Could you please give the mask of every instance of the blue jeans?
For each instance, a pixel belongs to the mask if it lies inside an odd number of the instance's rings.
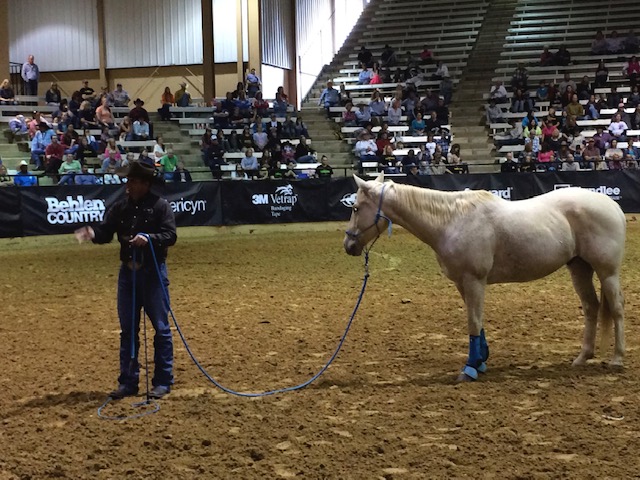
[[[173,384],[173,346],[172,335],[168,318],[169,306],[167,291],[167,300],[163,292],[163,286],[167,289],[169,284],[165,263],[159,265],[162,280],[160,284],[154,265],[148,265],[134,272],[123,264],[120,269],[118,281],[118,312],[121,330],[120,341],[120,375],[118,379],[119,384],[137,387],[139,379],[139,348],[140,312],[143,307],[155,330],[154,343],[154,361],[155,369],[152,382],[153,386],[169,386]],[[135,334],[135,360],[131,360],[131,341]],[[133,282],[135,272],[135,300],[133,296]],[[134,313],[134,301],[135,303],[135,318],[131,318]]]

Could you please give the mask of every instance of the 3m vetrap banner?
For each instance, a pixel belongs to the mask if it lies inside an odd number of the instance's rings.
[[[327,181],[316,179],[293,181],[234,181],[167,184],[158,193],[169,201],[175,214],[178,226],[197,226],[332,221],[347,221],[356,200],[356,182],[350,177]],[[124,195],[124,186],[63,186],[59,187],[0,188],[0,237],[70,233],[82,225],[100,222],[111,205]],[[423,176],[415,177],[394,177],[394,181],[438,190],[457,191],[468,189],[485,189],[505,200],[512,201],[524,199],[554,190],[573,186],[590,189],[608,196],[620,204],[625,213],[640,212],[640,171],[629,171],[528,173]]]

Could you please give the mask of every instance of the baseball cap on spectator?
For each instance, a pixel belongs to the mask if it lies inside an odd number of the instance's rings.
[[[618,108],[624,108],[625,104],[622,102],[620,102],[618,106]]]

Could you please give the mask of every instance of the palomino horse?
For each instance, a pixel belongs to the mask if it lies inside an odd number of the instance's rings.
[[[466,305],[470,344],[468,360],[458,380],[475,380],[485,369],[489,351],[483,328],[483,307],[486,284],[529,281],[541,278],[567,265],[585,314],[585,327],[582,348],[573,365],[582,365],[594,355],[597,322],[599,317],[604,335],[610,332],[612,319],[615,327],[615,348],[611,365],[622,365],[624,353],[624,304],[619,275],[624,251],[626,223],[624,214],[616,203],[604,195],[577,188],[560,189],[531,199],[510,202],[499,198],[486,191],[445,192],[388,182],[384,183],[382,174],[374,181],[365,181],[355,176],[358,192],[344,241],[344,248],[349,255],[360,255],[368,243],[375,239],[392,223],[399,224],[434,249],[443,273],[454,282]],[[601,282],[601,296],[599,301],[593,282],[594,271]]]

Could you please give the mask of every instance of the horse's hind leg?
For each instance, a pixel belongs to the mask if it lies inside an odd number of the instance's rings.
[[[603,338],[608,333],[605,329],[610,328],[610,322],[612,318],[614,323],[615,340],[614,355],[610,364],[616,366],[622,366],[625,351],[624,330],[624,299],[621,291],[619,274],[617,272],[606,276],[600,277],[602,292],[601,302],[603,303],[601,315]]]
[[[582,348],[580,353],[573,363],[574,366],[585,364],[587,360],[593,358],[594,354],[599,304],[598,298],[593,283],[593,277],[594,269],[589,263],[578,257],[569,262],[567,265],[571,275],[574,287],[581,301],[582,306],[585,319],[585,327]]]

